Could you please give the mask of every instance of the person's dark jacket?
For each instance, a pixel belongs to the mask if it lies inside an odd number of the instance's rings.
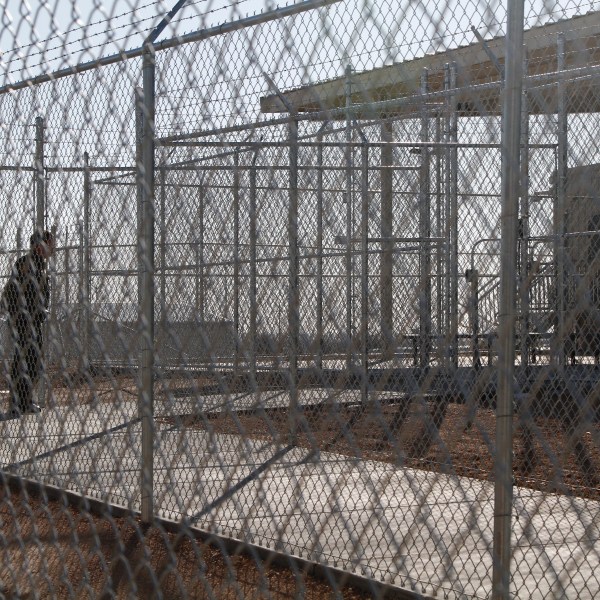
[[[17,259],[14,265],[9,280],[6,285],[2,297],[4,307],[12,318],[25,318],[33,324],[38,325],[45,321],[49,302],[49,289],[44,259],[34,254],[29,253]]]

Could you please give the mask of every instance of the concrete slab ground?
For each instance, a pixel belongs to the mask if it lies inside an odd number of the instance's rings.
[[[493,514],[493,483],[358,459],[330,453],[309,457],[307,449],[192,429],[182,429],[158,418],[155,432],[154,483],[156,507],[162,516],[176,520],[186,518],[200,528],[359,573],[431,595],[484,599],[491,594]],[[0,422],[0,460],[3,470],[139,510],[141,428],[134,400],[116,405],[94,404],[73,407],[57,406],[36,414]],[[600,503],[515,487],[513,510],[513,554],[512,591],[517,598],[595,598],[599,587],[597,572],[600,561]],[[287,394],[275,392],[261,396],[206,397],[201,404],[203,410],[239,410],[263,402],[273,406],[289,403]],[[183,414],[200,410],[198,400],[171,397],[156,402],[156,415]],[[301,401],[322,401],[323,394],[303,390]],[[340,400],[355,402],[357,391],[341,393]]]

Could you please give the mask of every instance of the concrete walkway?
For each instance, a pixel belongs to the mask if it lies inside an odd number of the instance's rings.
[[[185,516],[198,527],[372,577],[430,595],[466,598],[490,597],[492,569],[493,484],[477,480],[405,468],[328,453],[310,458],[306,449],[181,428],[158,421],[156,427],[155,481],[156,504],[163,517],[178,520]],[[133,400],[118,405],[103,403],[78,406],[76,411],[63,407],[47,408],[43,413],[0,422],[0,461],[6,471],[139,510],[139,476],[141,429]],[[600,587],[600,503],[516,488],[514,504],[512,593],[518,598],[595,598]],[[198,403],[188,398],[169,398],[168,403],[156,403],[156,415],[185,414],[198,409]],[[228,404],[239,408],[255,404],[258,398],[247,395],[233,400],[217,396],[208,397],[211,411]],[[267,402],[281,405],[288,401],[286,394],[270,393]],[[316,402],[320,398],[318,391],[307,391]]]

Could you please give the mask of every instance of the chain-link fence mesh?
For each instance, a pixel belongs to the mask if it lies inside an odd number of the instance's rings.
[[[2,315],[0,457],[3,475],[0,592],[7,597],[307,597],[596,598],[600,552],[600,410],[599,155],[600,15],[595,4],[528,2],[521,20],[517,4],[310,1],[282,7],[245,2],[189,2],[110,3],[75,18],[59,3],[42,3],[37,13],[3,4],[0,158]]]

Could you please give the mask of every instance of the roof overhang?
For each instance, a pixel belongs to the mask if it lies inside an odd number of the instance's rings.
[[[456,85],[450,102],[461,116],[499,115],[501,111],[502,76],[482,44],[477,42],[470,45],[359,73],[353,73],[350,80],[352,115],[357,118],[377,118],[418,114],[423,111],[424,99],[431,112],[440,111],[448,107],[448,93],[445,89],[445,67],[454,63],[456,70]],[[525,86],[529,93],[529,113],[534,114],[551,114],[557,111],[557,82],[562,79],[567,82],[567,111],[573,113],[600,112],[600,11],[530,29],[523,34],[528,56],[528,66]],[[290,108],[299,113],[322,113],[322,119],[346,118],[347,77],[338,78],[261,98],[260,103],[262,113],[276,113],[289,112]],[[505,55],[505,36],[485,41],[502,68]],[[557,72],[557,42],[560,34],[565,35],[565,65],[562,74]],[[427,70],[428,98],[421,94],[421,76]]]

